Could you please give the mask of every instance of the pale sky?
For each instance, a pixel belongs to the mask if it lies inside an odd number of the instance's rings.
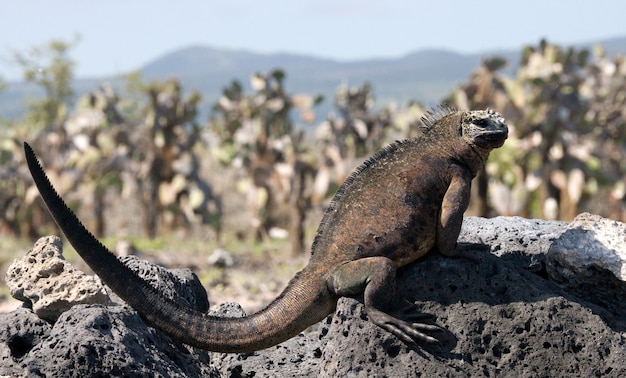
[[[498,49],[518,49],[527,44],[536,44],[544,36],[551,42],[565,44],[589,42],[626,35],[626,1],[618,0],[577,1],[573,0],[535,0],[513,1],[499,0],[429,1],[405,0],[277,0],[175,1],[99,0],[0,0],[0,78],[7,80],[21,79],[20,72],[9,60],[12,51],[25,51],[33,45],[42,45],[53,39],[71,41],[77,32],[82,37],[70,56],[77,62],[76,73],[78,77],[98,77],[122,74],[139,68],[146,63],[178,48],[199,45],[267,53],[281,52],[298,53],[339,60],[399,57],[424,48],[441,48],[458,52],[480,52]]]

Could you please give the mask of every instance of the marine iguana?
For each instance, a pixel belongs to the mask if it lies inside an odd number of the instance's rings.
[[[502,146],[508,135],[505,119],[492,110],[462,111],[443,106],[430,111],[422,118],[424,134],[414,139],[396,142],[381,150],[358,167],[339,189],[324,214],[313,243],[310,261],[290,282],[284,291],[263,310],[243,318],[225,318],[208,315],[182,306],[165,298],[122,263],[86,229],[57,193],[46,176],[31,147],[24,142],[27,163],[38,189],[55,221],[79,254],[102,280],[141,315],[148,323],[183,343],[217,352],[247,352],[266,348],[287,340],[333,312],[340,297],[362,294],[365,310],[369,320],[407,343],[418,341],[437,344],[437,339],[427,333],[441,329],[433,324],[415,323],[397,318],[386,311],[395,285],[396,269],[412,262],[434,249],[445,255],[455,255],[464,212],[469,204],[471,180],[483,166],[491,150]]]

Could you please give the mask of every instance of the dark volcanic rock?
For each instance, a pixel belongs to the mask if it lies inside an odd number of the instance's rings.
[[[399,272],[397,296],[394,306],[403,306],[403,299],[416,303],[416,311],[433,315],[433,322],[445,330],[435,335],[443,342],[441,348],[420,343],[416,346],[408,346],[369,322],[359,301],[352,299],[341,299],[328,335],[328,342],[324,350],[320,376],[328,377],[345,376],[443,377],[498,376],[533,377],[578,376],[626,376],[626,345],[620,333],[625,329],[613,329],[609,326],[619,314],[613,314],[582,299],[569,294],[551,282],[523,268],[505,263],[493,255],[470,251],[469,256],[476,260],[452,259],[433,254]]]
[[[0,314],[0,375],[37,377],[100,376],[216,377],[220,375],[210,363],[208,352],[180,344],[159,331],[147,326],[137,313],[114,295],[120,305],[109,306],[95,305],[76,305],[63,312],[52,325],[42,320],[29,309],[21,308],[7,314]],[[204,312],[208,309],[207,295],[195,274],[189,270],[168,270],[128,255],[121,259],[166,297]],[[77,274],[71,269],[62,269],[55,277],[55,282],[63,282],[63,272],[67,272],[68,279]],[[49,303],[57,309],[56,302],[46,300],[45,291],[41,289],[42,297],[38,298],[40,303]],[[60,295],[52,289],[49,293],[52,297]],[[46,313],[46,307],[41,307],[40,312]],[[84,286],[84,279],[79,282]]]
[[[300,377],[317,376],[322,355],[318,326],[314,326],[312,330],[298,335],[278,345],[256,352],[240,354],[216,353],[211,353],[212,362],[224,377]],[[227,317],[241,317],[246,315],[243,309],[237,304],[230,303],[215,307],[209,314]]]
[[[277,346],[253,353],[239,354],[212,353],[184,346],[146,325],[134,311],[126,306],[78,305],[63,313],[53,325],[39,319],[31,310],[21,309],[0,316],[0,375],[63,376],[80,375],[274,377],[298,376],[349,377],[430,377],[508,376],[523,377],[587,376],[626,377],[626,318],[623,305],[624,283],[603,265],[576,265],[576,261],[586,261],[587,245],[602,250],[596,243],[605,230],[596,229],[607,222],[589,219],[585,230],[560,222],[550,222],[511,217],[499,217],[494,219],[466,218],[459,242],[463,247],[462,258],[448,258],[434,253],[398,271],[398,286],[391,308],[405,308],[408,302],[415,304],[415,311],[431,314],[425,321],[441,326],[443,330],[434,334],[441,340],[441,346],[425,344],[407,345],[368,321],[360,298],[339,300],[336,314],[304,333]],[[207,307],[206,293],[191,271],[170,271],[130,257],[126,262],[167,296],[205,312]],[[240,306],[230,304],[213,311],[223,316],[243,316]],[[612,242],[608,252],[619,251],[621,247]],[[624,230],[623,225],[610,223],[611,229]]]
[[[209,363],[205,353],[196,353],[145,324],[135,311],[126,306],[78,305],[61,315],[50,332],[49,336],[30,351],[24,362],[29,377],[49,377],[128,376],[187,377],[217,376]]]
[[[190,307],[201,312],[207,312],[209,309],[209,303],[206,291],[195,273],[188,269],[166,269],[162,267],[140,259],[135,256],[124,256],[119,259],[136,272],[162,295],[175,301],[184,306]],[[115,296],[120,303],[124,303],[119,297]]]
[[[29,309],[25,308],[19,308],[7,314],[0,314],[0,376],[5,377],[22,376],[24,373],[24,367],[32,349],[48,336],[52,327],[49,323],[41,319]]]

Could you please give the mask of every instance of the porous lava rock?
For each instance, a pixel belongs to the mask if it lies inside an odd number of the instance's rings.
[[[607,262],[584,265],[587,259],[569,256],[572,252],[583,256],[600,243],[613,252],[619,248],[597,236],[623,229],[623,224],[588,215],[582,215],[572,223],[531,220],[516,217],[466,218],[459,241],[462,251],[458,258],[450,258],[434,253],[398,271],[396,293],[390,293],[393,308],[406,308],[408,302],[414,305],[414,310],[428,315],[424,321],[440,326],[443,331],[432,334],[441,341],[441,345],[421,343],[407,345],[368,321],[360,297],[339,299],[336,313],[302,334],[274,347],[252,353],[236,354],[211,353],[182,345],[145,324],[135,311],[124,305],[77,305],[63,313],[53,322],[45,322],[29,309],[22,308],[0,316],[0,375],[61,376],[82,375],[272,377],[292,376],[351,377],[476,377],[514,376],[524,377],[585,376],[626,377],[626,323],[622,301],[626,286]],[[126,262],[166,295],[201,311],[207,309],[206,293],[191,271],[169,271],[129,256]],[[234,303],[211,310],[220,316],[244,316],[242,309]]]
[[[55,236],[47,236],[39,239],[31,250],[20,259],[15,260],[8,268],[5,279],[11,294],[14,298],[27,303],[40,318],[53,322],[61,314],[77,304],[110,304],[111,302],[108,294],[100,280],[97,276],[88,275],[77,269],[63,258],[62,251],[62,240]]]

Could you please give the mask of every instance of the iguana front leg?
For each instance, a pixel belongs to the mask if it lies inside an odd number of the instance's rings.
[[[395,280],[396,266],[392,260],[386,257],[379,256],[359,259],[341,265],[328,279],[329,289],[339,296],[353,296],[363,293],[365,311],[370,321],[396,336],[407,343],[412,343],[417,340],[432,343],[440,343],[437,339],[424,333],[426,331],[440,331],[441,329],[434,325],[410,322],[402,320],[386,312],[387,308],[395,290]]]
[[[471,192],[471,185],[472,175],[467,171],[459,168],[453,175],[452,179],[442,201],[440,214],[436,236],[436,246],[440,253],[447,256],[456,256],[460,253],[457,247],[457,241],[460,233],[463,220],[463,215],[469,204]]]

